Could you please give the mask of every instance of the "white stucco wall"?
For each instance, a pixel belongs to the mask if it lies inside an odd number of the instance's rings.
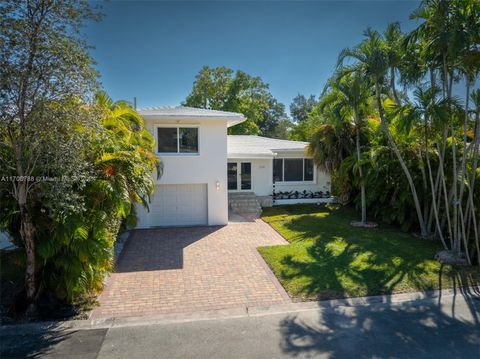
[[[166,126],[178,126],[185,125],[198,126],[199,150],[199,155],[159,155],[163,165],[163,176],[159,179],[155,179],[156,184],[207,184],[208,204],[208,225],[223,225],[228,223],[227,171],[226,165],[227,161],[227,121],[215,120],[216,121],[202,120],[193,121],[180,119],[170,120],[156,120],[148,119],[146,123],[149,130],[156,139],[156,129],[157,125]],[[139,219],[138,227],[144,227],[150,222],[148,219],[149,213],[141,207],[137,207],[137,215]],[[218,190],[216,185],[217,180],[221,184]]]

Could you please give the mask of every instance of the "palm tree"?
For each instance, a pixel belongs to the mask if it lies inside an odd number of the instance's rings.
[[[351,71],[347,68],[339,70],[328,82],[326,90],[330,90],[330,93],[325,93],[320,103],[323,109],[330,107],[343,114],[344,117],[353,119],[355,131],[355,138],[357,165],[360,182],[361,204],[361,224],[366,224],[367,220],[366,197],[366,193],[364,177],[362,165],[361,144],[361,131],[365,122],[368,105],[368,101],[371,96],[371,89],[359,72]]]
[[[355,60],[354,68],[365,77],[370,79],[374,85],[375,96],[381,122],[382,129],[387,137],[388,141],[398,160],[408,181],[413,198],[420,228],[421,234],[424,238],[428,235],[427,230],[415,184],[414,184],[412,176],[394,139],[389,130],[382,101],[382,87],[385,81],[388,68],[387,56],[384,42],[377,32],[369,28],[365,33],[366,39],[353,49],[344,49],[340,54],[338,60],[338,66],[342,66],[347,58],[351,58]]]
[[[474,114],[474,134],[471,151],[472,155],[471,173],[469,177],[467,177],[468,181],[468,203],[465,211],[467,223],[471,220],[473,223],[474,244],[477,252],[477,259],[480,266],[480,220],[477,224],[477,216],[476,218],[478,208],[476,208],[474,200],[475,180],[476,180],[480,148],[480,89],[474,90],[471,95],[471,100],[475,107]],[[470,232],[468,229],[467,234]]]
[[[315,129],[313,133],[307,150],[312,157],[317,166],[329,173],[335,172],[340,166],[343,160],[352,153],[354,140],[353,141],[354,133],[352,123],[345,121],[339,110],[334,108],[322,111],[323,115],[321,122]]]
[[[424,151],[428,172],[428,179],[430,184],[431,196],[431,203],[438,235],[446,250],[448,247],[445,241],[442,228],[439,217],[439,212],[431,163],[430,158],[430,153],[432,146],[430,145],[431,137],[436,134],[436,129],[444,126],[449,118],[449,102],[445,99],[441,99],[437,96],[440,91],[438,88],[427,88],[417,87],[414,92],[414,102],[408,102],[403,106],[399,106],[396,112],[399,121],[403,128],[410,129],[415,128],[419,133],[423,133]],[[442,176],[445,202],[445,210],[447,214],[447,219],[449,220],[449,207],[447,199],[447,193],[444,176]],[[448,225],[450,236],[450,241],[452,241],[452,233],[451,226],[449,221]],[[441,162],[440,170],[444,170]],[[440,163],[442,159],[440,156]]]
[[[432,74],[439,71],[443,92],[443,97],[449,100],[453,99],[452,92],[452,85],[461,75],[465,80],[465,100],[463,125],[457,120],[456,107],[452,104],[450,108],[450,120],[438,131],[441,135],[441,147],[438,158],[444,158],[447,141],[450,136],[452,142],[451,149],[452,162],[451,187],[448,194],[448,202],[452,204],[453,239],[455,246],[454,250],[460,252],[460,242],[467,248],[468,234],[468,229],[465,222],[472,217],[472,212],[466,213],[462,207],[462,202],[465,198],[464,193],[467,182],[467,163],[469,159],[467,133],[471,124],[469,105],[470,92],[475,79],[478,75],[479,68],[478,45],[480,41],[480,18],[478,14],[480,10],[480,2],[473,0],[431,0],[423,2],[410,18],[422,21],[420,25],[407,36],[407,42],[422,44],[421,60],[427,64]],[[467,205],[465,211],[471,211],[469,195],[467,195]],[[444,168],[439,168],[437,180],[443,176]],[[461,150],[461,156],[458,155],[457,149]],[[458,143],[462,137],[461,145]],[[440,181],[435,181],[437,186]]]
[[[121,211],[127,213],[132,202],[139,202],[148,207],[149,195],[153,192],[154,184],[151,174],[153,170],[157,169],[157,176],[161,175],[161,168],[154,152],[154,138],[144,126],[143,118],[132,108],[130,104],[124,101],[113,102],[104,91],[96,94],[95,98],[97,107],[103,112],[102,124],[107,133],[107,142],[106,151],[96,160],[96,164],[107,176],[123,194],[119,198],[125,198],[124,207]]]
[[[389,70],[390,84],[390,89],[396,104],[399,105],[400,103],[400,99],[397,92],[396,85],[396,73],[399,69],[401,65],[402,55],[402,50],[403,36],[400,29],[400,24],[397,22],[393,23],[390,23],[384,33],[384,37],[386,46],[386,56]]]

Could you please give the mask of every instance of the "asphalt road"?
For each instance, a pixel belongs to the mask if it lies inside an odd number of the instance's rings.
[[[139,323],[116,327],[71,331],[60,331],[18,332],[14,330],[0,331],[0,358],[159,358],[171,359],[180,358],[211,359],[262,358],[473,358],[480,359],[480,297],[458,294],[394,304],[386,303],[348,307],[321,305],[315,309],[275,314],[265,312],[261,315],[252,315],[243,317],[175,323],[161,323],[146,325]]]

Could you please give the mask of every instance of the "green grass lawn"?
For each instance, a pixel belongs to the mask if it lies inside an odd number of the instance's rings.
[[[376,229],[361,229],[351,227],[349,223],[358,217],[352,209],[332,206],[304,205],[266,207],[261,218],[268,223],[288,241],[289,245],[258,248],[260,252],[288,293],[296,300],[311,300],[328,299],[411,291],[421,291],[463,285],[480,284],[479,268],[454,268],[442,265],[434,259],[434,255],[443,247],[437,242],[422,240],[386,225],[381,225]]]

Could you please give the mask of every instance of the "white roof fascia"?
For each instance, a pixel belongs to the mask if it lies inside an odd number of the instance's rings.
[[[179,122],[184,120],[187,121],[213,120],[214,121],[227,121],[227,127],[230,127],[236,125],[245,121],[245,118],[231,117],[217,117],[219,116],[211,117],[203,116],[169,115],[159,115],[154,114],[150,115],[142,115],[143,118],[147,120],[161,120],[174,121]]]
[[[279,152],[305,152],[306,150],[306,148],[288,148],[286,149],[272,149],[272,151]]]

